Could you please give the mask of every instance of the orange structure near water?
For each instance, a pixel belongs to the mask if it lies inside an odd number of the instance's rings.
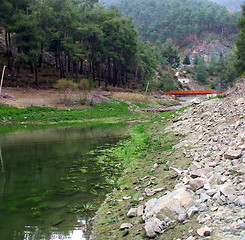
[[[226,91],[222,91],[208,90],[189,90],[185,91],[174,91],[166,92],[163,94],[168,95],[199,95],[214,94],[220,94],[225,92]]]

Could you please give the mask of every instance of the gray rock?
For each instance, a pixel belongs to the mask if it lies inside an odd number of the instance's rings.
[[[228,151],[224,154],[224,158],[227,159],[231,159],[229,160],[236,159],[237,159],[241,157],[242,156],[242,152],[239,150],[240,151],[234,150],[230,150]]]
[[[238,196],[235,201],[236,204],[241,206],[245,206],[245,197],[243,194],[242,196]]]
[[[187,240],[196,240],[196,238],[192,236],[191,236],[186,239]]]
[[[220,228],[222,231],[229,232],[231,231],[231,227],[227,226],[224,226]]]
[[[130,223],[123,223],[122,225],[121,223],[120,230],[129,229],[133,227],[134,226]]]
[[[245,229],[245,222],[243,220],[239,219],[237,222],[237,228],[240,229]]]
[[[234,186],[230,186],[229,184],[226,184],[219,186],[219,189],[221,193],[227,197],[231,196],[236,195],[236,190],[232,187]]]
[[[190,142],[189,140],[185,140],[181,142],[180,143],[173,146],[173,149],[178,149],[185,146],[189,146]]]
[[[214,196],[217,192],[217,190],[215,189],[210,189],[206,191],[206,194],[210,196]]]
[[[0,97],[5,98],[9,98],[7,99],[11,98],[14,98],[14,96],[10,94],[5,92],[6,93],[2,93],[0,96]]]
[[[127,200],[131,199],[131,196],[125,196],[124,195],[123,200]]]
[[[161,233],[161,232],[163,228],[164,223],[157,218],[155,217],[151,217],[153,218],[148,219],[145,224],[145,228],[146,234],[149,238],[153,238],[157,236],[157,233]]]
[[[128,211],[127,216],[128,217],[136,217],[137,215],[137,208],[132,208]]]
[[[160,217],[158,218],[163,219],[166,217],[177,220],[179,214],[185,214],[186,212],[184,208],[182,207],[186,206],[191,205],[193,200],[191,194],[188,192],[183,188],[181,188],[169,193],[156,201],[155,200],[153,205],[148,203],[146,205],[145,210],[145,214],[143,215],[144,219],[147,219],[152,217],[153,216]]]
[[[197,190],[203,187],[204,187],[204,185],[209,183],[207,179],[205,178],[204,178],[198,177],[200,178],[190,179],[190,182],[189,183],[193,190]]]
[[[195,98],[191,100],[191,103],[195,105],[197,105],[201,103],[201,100],[199,98]]]
[[[204,187],[205,190],[211,190],[212,188],[211,184],[209,183],[207,184],[205,184]]]
[[[166,189],[164,188],[150,189],[146,188],[145,190],[146,196],[152,196],[157,193],[160,192],[164,191]]]
[[[210,215],[206,213],[203,213],[199,215],[197,219],[197,221],[201,224],[205,223],[206,222],[211,220],[211,219]]]
[[[201,193],[200,196],[201,201],[204,202],[208,201],[212,198],[210,196],[204,193]]]
[[[171,175],[180,176],[182,175],[183,171],[183,170],[172,167],[169,168]]]
[[[187,217],[186,213],[182,213],[180,214],[179,214],[177,219],[179,223],[180,222],[184,222],[185,221]]]
[[[235,104],[238,105],[240,105],[245,104],[245,99],[243,98],[238,98],[240,99],[236,100]]]
[[[201,236],[210,236],[212,232],[212,229],[206,226],[203,227],[197,230],[198,235]]]
[[[189,218],[193,216],[193,215],[199,211],[199,209],[195,206],[193,206],[189,208],[187,212],[187,214]]]
[[[144,205],[142,205],[138,207],[137,210],[137,217],[141,217],[143,215],[144,211]]]
[[[213,171],[213,168],[211,167],[207,167],[209,168],[204,168],[193,171],[190,172],[190,176],[193,177],[200,177],[205,176],[209,173]]]

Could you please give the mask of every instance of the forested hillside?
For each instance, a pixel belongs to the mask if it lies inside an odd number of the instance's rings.
[[[222,51],[218,59],[216,54],[209,64],[200,53],[204,50],[195,51],[195,62],[187,52],[184,60],[179,49],[199,43],[206,37],[212,45],[213,35],[218,38],[216,47],[220,40],[231,36],[234,40],[239,30],[237,22],[241,12],[231,12],[217,4],[204,0],[105,0],[108,2],[116,2],[116,7],[106,8],[98,4],[98,0],[44,0],[40,1],[32,0],[19,1],[15,0],[1,0],[0,19],[0,68],[7,64],[7,79],[12,85],[17,86],[25,84],[38,87],[40,83],[54,84],[58,79],[73,81],[82,89],[94,86],[106,86],[140,87],[152,80],[150,86],[166,91],[182,87],[175,77],[176,69],[180,64],[189,66],[191,61],[192,67],[185,66],[192,78],[200,81],[204,84],[210,84],[205,81],[210,76],[217,80],[221,75],[223,83],[227,84],[234,80],[236,76],[234,65],[240,53],[231,52],[225,60]],[[239,40],[241,45],[238,49],[242,49],[243,40]],[[49,82],[49,77],[53,78],[53,82]],[[119,10],[131,18],[127,18]],[[243,26],[240,20],[239,28]]]
[[[60,72],[60,78],[73,79],[77,82],[89,79],[90,81],[89,85],[100,85],[102,81],[106,85],[128,85],[132,83],[136,84],[144,81],[151,76],[156,65],[156,60],[150,45],[138,40],[136,31],[131,21],[122,15],[118,10],[114,9],[109,10],[97,5],[97,0],[85,0],[81,1],[67,0],[45,0],[41,1],[29,0],[22,1],[12,0],[1,0],[0,17],[0,27],[2,28],[1,47],[5,57],[1,59],[1,68],[4,64],[8,65],[8,80],[12,80],[18,86],[20,82],[20,76],[23,71],[29,71],[35,80],[36,87],[45,77],[44,70],[52,65],[52,75],[55,69]],[[81,86],[88,85],[86,80]]]
[[[221,5],[222,6],[226,7],[226,8],[238,11],[242,10],[241,9],[242,4],[244,4],[244,0],[211,0],[209,1],[215,2]]]
[[[205,35],[207,33],[214,33],[224,37],[233,33],[237,34],[238,32],[237,21],[240,15],[240,12],[229,12],[226,8],[222,7],[217,4],[204,0],[163,0],[165,1],[159,0],[115,0],[116,6],[125,14],[132,17],[141,37],[145,40],[149,40],[152,42],[156,43],[157,41],[162,42],[171,37],[178,45],[183,46],[187,44],[194,39],[201,35]]]

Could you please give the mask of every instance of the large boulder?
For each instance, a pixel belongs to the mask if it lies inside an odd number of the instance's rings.
[[[174,220],[178,220],[179,215],[187,214],[186,213],[185,206],[191,206],[193,201],[192,196],[190,193],[185,190],[185,188],[180,188],[158,199],[154,199],[154,201],[150,200],[149,203],[146,203],[145,208],[145,212],[143,216],[144,219],[146,220],[154,216],[155,216],[160,219],[163,219],[167,217]]]
[[[166,195],[158,199],[152,199],[148,201],[145,205],[145,212],[142,217],[145,221],[145,227],[146,233],[149,238],[153,238],[164,229],[164,223],[165,225],[164,219],[168,219],[171,221],[177,221],[182,222],[186,219],[187,215],[187,210],[193,205],[193,201],[192,196],[185,188],[180,188],[172,192],[170,192]]]

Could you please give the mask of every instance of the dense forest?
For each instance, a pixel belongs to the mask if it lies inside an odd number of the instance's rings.
[[[241,6],[244,4],[244,0],[211,0],[209,1],[215,2],[222,6],[226,7],[226,8],[234,10],[239,11],[241,10]]]
[[[238,72],[238,75],[245,75],[245,5],[244,3],[242,10],[242,16],[239,20],[238,24],[240,28],[239,38],[237,39],[236,44],[236,54],[237,58],[235,63],[237,72]]]
[[[174,42],[181,46],[186,45],[194,39],[201,35],[208,33],[213,33],[225,36],[238,32],[237,22],[240,15],[240,12],[229,12],[226,8],[222,7],[217,4],[204,0],[163,0],[113,0],[117,7],[126,15],[132,17],[140,35],[144,40],[148,40],[155,43],[164,41],[169,38],[172,38]],[[113,1],[108,1],[112,3]]]
[[[22,1],[14,0],[0,0],[1,4],[0,13],[0,26],[2,30],[0,51],[5,55],[1,59],[0,68],[5,63],[8,67],[8,78],[16,87],[22,83],[21,72],[30,72],[34,83],[37,88],[43,79],[43,71],[48,68],[59,73],[58,79],[69,79],[86,88],[93,86],[103,86],[144,87],[149,80],[153,80],[151,85],[166,91],[180,87],[174,76],[177,68],[181,62],[193,78],[204,83],[209,75],[222,78],[225,84],[233,81],[237,75],[234,66],[242,73],[244,49],[242,49],[244,40],[242,30],[237,44],[238,51],[228,54],[227,59],[222,56],[218,59],[213,58],[208,64],[198,55],[191,67],[190,60],[186,55],[183,63],[180,57],[180,49],[208,34],[218,34],[222,39],[230,35],[235,36],[244,25],[241,19],[237,25],[240,12],[231,12],[217,4],[204,0],[111,0],[106,2],[117,2],[117,6],[105,7],[100,4],[98,0],[26,0]],[[126,15],[133,18],[124,17],[120,10]]]
[[[145,44],[137,38],[137,34],[135,28],[130,20],[125,17],[116,9],[106,9],[96,4],[97,0],[45,0],[41,1],[29,0],[22,1],[14,0],[1,0],[0,19],[0,26],[3,27],[5,35],[5,52],[10,77],[15,80],[17,85],[20,71],[24,68],[29,68],[35,77],[35,85],[39,86],[39,72],[46,66],[45,63],[52,64],[60,73],[60,78],[67,79],[73,79],[78,82],[83,77],[92,81],[99,86],[103,80],[106,86],[110,84],[114,86],[125,85],[130,82],[136,84],[138,81],[143,82],[151,76],[156,65],[156,60],[152,52],[152,48],[149,44]]]

